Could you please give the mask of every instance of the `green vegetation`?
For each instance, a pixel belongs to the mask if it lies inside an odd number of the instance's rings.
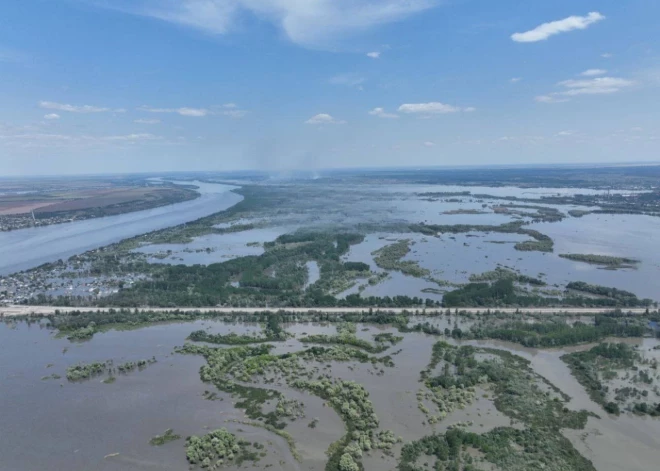
[[[613,288],[596,285],[592,285],[584,282],[572,282],[567,284],[566,289],[580,292],[606,298],[614,301],[614,306],[631,307],[645,306],[647,307],[652,304],[652,300],[648,299],[639,300],[635,294],[630,292]],[[591,300],[589,302],[602,301],[602,299]]]
[[[301,342],[306,343],[312,343],[336,345],[346,345],[362,349],[370,353],[380,353],[387,350],[388,346],[380,344],[378,345],[374,345],[367,341],[356,337],[355,335],[347,334],[341,334],[336,336],[322,335],[311,335],[300,339]]]
[[[494,270],[480,274],[471,274],[468,280],[473,283],[484,282],[491,282],[503,279],[509,279],[515,282],[523,284],[528,284],[536,286],[546,286],[546,283],[542,280],[517,273],[507,268],[498,267]]]
[[[142,369],[146,368],[150,364],[156,363],[155,357],[152,357],[152,359],[146,360],[131,361],[121,364],[117,365],[115,369],[117,373],[127,373],[135,370],[136,369]]]
[[[390,449],[398,441],[390,431],[376,433],[379,423],[368,394],[362,385],[351,381],[336,380],[334,382],[326,378],[316,381],[296,380],[291,382],[291,386],[311,392],[328,401],[343,420],[347,428],[347,434],[338,441],[332,444],[328,452],[330,457],[325,469],[329,471],[357,471],[361,470],[360,460],[364,452],[374,449]]]
[[[337,327],[338,335],[333,336],[318,334],[320,335],[312,335],[299,339],[304,343],[313,343],[339,345],[346,345],[358,348],[370,353],[378,354],[388,349],[390,345],[395,345],[403,339],[403,337],[397,337],[390,333],[383,333],[374,335],[375,345],[363,339],[358,338],[355,334],[356,330],[355,323],[340,323]]]
[[[481,306],[496,307],[504,306],[525,307],[557,306],[598,307],[649,307],[653,302],[648,299],[639,300],[633,293],[612,288],[602,287],[581,282],[571,282],[566,286],[567,292],[563,298],[542,296],[532,292],[516,289],[513,283],[513,278],[502,277],[491,284],[485,283],[470,283],[456,290],[446,293],[443,297],[443,307],[477,307]],[[582,294],[595,295],[588,297]],[[533,279],[527,279],[528,283]]]
[[[59,379],[61,378],[61,376],[57,374],[53,373],[53,374],[46,376],[44,376],[40,379],[42,380]]]
[[[595,342],[611,336],[616,337],[641,337],[649,332],[647,319],[614,313],[596,315],[593,324],[586,324],[579,321],[568,325],[563,318],[542,322],[508,321],[499,323],[495,322],[480,326],[474,326],[467,332],[461,332],[461,338],[488,339],[494,339],[515,342],[527,347],[538,348],[555,347]]]
[[[391,345],[395,345],[403,340],[403,336],[396,336],[391,333],[380,333],[374,335],[374,341],[379,344],[385,343],[389,343]]]
[[[403,471],[416,471],[425,469],[418,464],[419,459],[426,456],[435,458],[434,470],[482,470],[482,461],[489,470],[493,464],[499,469],[526,471],[531,469],[595,471],[590,462],[580,455],[560,432],[563,428],[583,429],[588,415],[585,411],[574,412],[564,407],[569,398],[531,369],[528,361],[504,351],[463,346],[455,347],[443,342],[434,344],[430,365],[422,373],[422,379],[430,394],[418,393],[420,409],[428,415],[430,424],[443,419],[448,413],[474,401],[476,387],[493,393],[495,406],[499,411],[525,425],[521,430],[502,426],[482,435],[464,431],[461,427],[453,428],[443,434],[429,436],[405,445],[402,450],[398,470]],[[421,401],[430,398],[437,407],[439,415],[434,417]],[[439,367],[441,374],[434,375]]]
[[[388,298],[362,298],[357,294],[338,300],[332,295],[350,287],[357,278],[369,277],[370,273],[363,264],[341,262],[340,257],[348,252],[351,245],[361,242],[365,236],[359,234],[345,233],[336,234],[312,232],[283,235],[275,241],[264,244],[265,251],[263,255],[243,257],[205,266],[166,265],[151,269],[149,281],[139,281],[129,288],[122,289],[117,293],[97,300],[100,305],[130,307],[144,305],[168,307],[177,306],[201,307],[206,306],[322,306],[413,305],[413,298],[406,297]],[[304,289],[308,277],[305,262],[316,261],[320,268],[320,279],[310,287]],[[230,285],[234,281],[240,282],[238,287]],[[274,271],[278,276],[269,276]],[[62,299],[65,304],[69,301]]]
[[[239,439],[233,434],[222,428],[209,433],[202,437],[192,436],[186,439],[186,455],[189,463],[212,471],[228,465],[235,464],[239,465],[245,461],[258,461],[259,457],[258,453],[248,451],[249,442]]]
[[[236,403],[236,407],[244,409],[249,418],[262,420],[267,424],[279,429],[285,426],[276,411],[264,413],[261,406],[267,401],[281,397],[278,392],[271,390],[245,386],[235,383],[227,374],[231,368],[237,364],[250,365],[254,366],[255,371],[263,371],[264,362],[272,361],[275,357],[269,355],[272,345],[245,346],[229,348],[214,348],[188,343],[176,350],[178,353],[200,355],[206,359],[207,365],[201,366],[200,373],[202,381],[214,384],[220,391],[227,392],[239,397],[240,401]]]
[[[472,347],[454,347],[444,342],[437,342],[433,348],[432,360],[427,369],[422,374],[422,378],[429,389],[440,388],[445,391],[454,388],[463,389],[478,386],[485,388],[491,388],[494,394],[494,404],[499,411],[530,426],[581,429],[586,424],[587,416],[586,411],[574,412],[566,409],[563,404],[569,399],[529,367],[529,361],[504,351],[488,349],[479,349]],[[433,377],[431,371],[438,365],[442,366],[442,373]],[[488,359],[481,359],[479,354],[488,354]]]
[[[374,261],[380,268],[388,270],[396,270],[400,271],[406,275],[422,278],[426,277],[430,275],[430,271],[419,266],[418,262],[407,260],[406,261],[400,260],[410,252],[411,240],[405,239],[386,246],[372,253],[374,257]]]
[[[559,257],[574,261],[582,262],[606,267],[608,269],[635,268],[640,261],[632,258],[608,256],[604,255],[586,254],[560,254]]]
[[[618,414],[623,410],[628,410],[637,414],[656,416],[660,416],[660,394],[656,382],[658,378],[657,370],[658,364],[656,359],[649,360],[644,358],[635,347],[622,343],[602,343],[587,351],[569,354],[562,356],[562,360],[568,364],[573,374],[588,392],[591,398],[608,412],[614,414]],[[619,380],[624,385],[617,388],[612,388],[613,380]]]
[[[108,360],[105,362],[82,363],[67,368],[66,376],[69,381],[77,381],[84,380],[107,373],[110,376],[103,382],[110,383],[115,382],[115,374],[121,374],[130,372],[139,369],[141,370],[156,362],[155,356],[151,359],[135,361],[131,361],[115,366],[112,360]]]
[[[83,363],[69,367],[67,368],[66,375],[67,379],[71,381],[75,381],[84,380],[104,373],[108,367],[107,363],[94,362],[94,363],[85,364]]]
[[[67,336],[67,339],[73,341],[81,341],[90,340],[97,331],[94,323],[90,323],[87,327],[85,327],[71,331]]]
[[[293,419],[304,416],[301,403],[287,400],[279,393],[258,387],[245,386],[236,381],[251,382],[254,377],[266,377],[271,373],[281,373],[291,387],[306,390],[328,401],[338,412],[347,425],[347,434],[331,447],[328,470],[339,470],[342,459],[345,466],[349,459],[358,466],[362,452],[375,448],[389,449],[396,440],[391,433],[377,432],[378,421],[366,391],[361,385],[350,381],[334,380],[321,376],[317,380],[312,379],[318,371],[318,367],[308,371],[302,362],[312,360],[319,362],[352,360],[391,363],[391,358],[375,359],[360,351],[344,346],[332,348],[315,347],[299,352],[276,356],[269,353],[270,345],[248,346],[221,349],[192,344],[187,344],[177,350],[181,353],[202,354],[207,360],[207,365],[201,368],[200,373],[203,381],[212,382],[221,390],[240,396],[243,400],[235,405],[244,409],[250,418],[262,421],[269,430],[282,430],[286,424],[280,420],[286,417]],[[353,323],[339,324],[339,336],[354,336],[356,329]],[[265,402],[275,398],[279,401],[273,412],[264,413],[262,406]],[[397,341],[397,337],[383,336],[380,343]],[[265,384],[275,380],[271,377]]]
[[[521,221],[516,221],[503,224],[498,226],[490,225],[463,224],[455,225],[440,225],[418,224],[409,226],[411,231],[429,235],[435,235],[439,233],[449,233],[453,234],[475,232],[491,232],[526,235],[535,240],[529,241],[519,242],[514,245],[515,249],[521,251],[531,251],[552,252],[554,244],[551,238],[535,230],[523,228],[526,223]]]
[[[273,341],[280,341],[285,340],[284,338],[280,339],[278,338],[274,339],[267,336],[257,336],[239,335],[233,332],[225,335],[221,334],[211,334],[203,330],[193,331],[189,336],[188,339],[194,341],[228,345],[245,345],[257,343],[265,343]]]
[[[444,470],[476,471],[493,468],[510,471],[525,471],[541,469],[548,471],[595,471],[594,465],[576,451],[568,440],[558,433],[542,429],[530,429],[520,430],[502,426],[484,434],[471,433],[457,428],[450,430],[443,434],[432,435],[405,445],[401,453],[401,459],[398,471],[419,471],[426,469],[416,464],[423,457],[432,457],[436,460],[433,469]]]
[[[343,264],[343,268],[348,271],[367,272],[371,271],[370,270],[370,266],[368,264],[361,262],[344,262]]]
[[[189,340],[196,341],[200,341],[209,343],[231,345],[245,345],[255,343],[261,343],[283,341],[287,339],[287,335],[280,325],[280,316],[276,315],[271,315],[267,317],[267,323],[263,336],[257,336],[238,335],[233,332],[225,335],[219,334],[211,334],[203,330],[194,331],[189,335]]]
[[[528,217],[534,222],[557,222],[562,220],[566,216],[555,208],[533,205],[525,205],[510,203],[496,206],[492,206],[495,213],[504,214],[510,214],[522,217]],[[525,210],[533,210],[536,212],[523,211]]]
[[[592,213],[592,211],[584,210],[569,210],[568,213],[573,217],[579,218]]]
[[[160,446],[165,444],[169,442],[178,440],[182,437],[174,433],[173,429],[167,429],[163,435],[157,435],[150,440],[150,445],[155,446]]]

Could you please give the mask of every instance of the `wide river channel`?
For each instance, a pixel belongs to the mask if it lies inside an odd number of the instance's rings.
[[[40,227],[0,233],[0,275],[5,275],[36,267],[44,263],[65,259],[73,255],[111,244],[130,237],[192,221],[227,209],[241,201],[243,197],[231,191],[239,187],[220,184],[196,182],[179,182],[196,185],[201,196],[194,200],[147,210],[63,224]]]

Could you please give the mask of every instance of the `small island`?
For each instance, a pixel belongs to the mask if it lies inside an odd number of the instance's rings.
[[[603,255],[589,254],[560,254],[559,257],[574,261],[592,264],[601,266],[604,269],[612,270],[623,269],[635,269],[640,262],[639,260],[625,257],[619,257]]]

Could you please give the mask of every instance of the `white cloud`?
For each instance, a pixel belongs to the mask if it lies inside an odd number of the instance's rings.
[[[586,70],[580,74],[581,76],[590,77],[599,76],[607,74],[607,70],[601,69],[589,69],[587,70]]]
[[[293,43],[314,48],[324,48],[345,37],[368,30],[377,26],[402,20],[409,16],[439,5],[440,0],[354,0],[156,0],[113,0],[113,2],[103,2],[103,6],[129,13],[157,18],[161,20],[193,28],[214,35],[230,33],[235,30],[243,15],[247,13],[275,24]],[[87,0],[98,4],[98,0]]]
[[[605,16],[597,12],[591,12],[586,16],[571,16],[561,20],[545,23],[529,31],[521,33],[516,33],[511,36],[512,41],[525,43],[530,42],[536,42],[549,39],[548,38],[557,34],[568,32],[575,30],[582,30],[595,23],[604,20]]]
[[[244,110],[234,109],[229,109],[222,112],[223,115],[235,119],[240,119],[244,117],[248,114],[248,112]]]
[[[211,113],[208,109],[204,108],[191,108],[187,107],[175,108],[155,108],[147,106],[143,106],[137,109],[144,111],[154,113],[174,113],[178,114],[182,116],[191,117],[205,117]]]
[[[158,119],[137,119],[133,121],[138,124],[147,124],[151,125],[154,124],[158,124],[162,121]]]
[[[325,113],[321,113],[314,116],[306,121],[304,122],[307,124],[317,125],[330,124],[345,124],[345,121],[337,120],[330,115]]]
[[[81,147],[107,146],[113,144],[132,144],[155,142],[165,142],[161,136],[145,133],[136,133],[124,135],[114,135],[100,136],[86,135],[60,134],[37,132],[11,132],[9,133],[0,133],[0,143],[7,144],[11,146],[22,148]]]
[[[613,54],[609,53],[605,53],[601,54],[601,57],[607,59],[612,58],[613,56]]]
[[[176,110],[177,113],[183,116],[194,117],[202,117],[206,116],[210,113],[207,109],[193,108],[189,108],[183,107],[185,108],[180,108]]]
[[[597,77],[599,78],[576,80],[568,80],[560,82],[558,85],[568,89],[560,93],[561,95],[568,96],[599,94],[608,94],[615,93],[625,88],[633,86],[635,82],[623,78],[605,77]]]
[[[380,58],[381,53],[377,51],[373,51],[375,52],[369,52],[365,55],[368,57],[373,59],[377,59]]]
[[[576,80],[572,79],[559,82],[556,86],[563,87],[563,91],[535,97],[535,101],[543,103],[557,103],[569,101],[570,97],[582,95],[603,95],[616,93],[624,89],[632,87],[636,84],[634,81],[622,78],[608,77],[597,77],[593,78]]]
[[[381,118],[386,118],[393,119],[398,118],[400,117],[396,114],[392,113],[388,113],[383,109],[385,108],[377,107],[379,108],[375,108],[369,112],[370,115],[375,116]]]
[[[44,115],[44,119],[49,120],[55,120],[60,119],[60,115],[59,115],[55,113],[52,113]]]
[[[430,102],[426,103],[408,104],[403,104],[399,107],[398,111],[402,113],[413,114],[428,115],[441,114],[454,113],[463,111],[468,112],[476,110],[472,107],[462,108],[438,102]]]
[[[116,109],[114,110],[109,108],[87,105],[73,105],[47,101],[39,101],[39,106],[44,109],[49,109],[69,112],[76,113],[89,113],[112,112],[110,111],[119,112],[124,112],[124,109]]]
[[[555,95],[557,94],[552,94],[554,95],[544,95],[536,96],[534,100],[540,103],[561,103],[569,101],[568,99],[564,98],[560,98]]]
[[[561,137],[566,137],[571,136],[575,133],[572,131],[561,131],[557,133],[556,136]]]
[[[435,143],[430,141],[426,141],[425,143],[424,141],[424,146],[427,147],[434,147],[435,145]]]
[[[517,83],[523,80],[521,79],[523,78],[518,77],[514,77],[509,80],[510,83]]]
[[[472,112],[476,111],[476,108],[474,107],[467,107],[462,110],[465,112]]]
[[[128,141],[132,142],[139,141],[145,141],[158,140],[163,139],[159,136],[156,136],[152,134],[146,133],[132,133],[134,134],[122,135],[106,136],[101,138],[101,140],[114,141]]]
[[[328,83],[334,85],[352,87],[356,87],[361,88],[361,85],[366,82],[366,78],[354,73],[345,73],[347,74],[342,74],[331,77],[328,81]]]

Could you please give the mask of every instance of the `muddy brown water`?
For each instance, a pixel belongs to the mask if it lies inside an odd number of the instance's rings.
[[[290,398],[299,400],[305,404],[305,417],[289,423],[286,429],[294,438],[304,461],[297,463],[283,439],[263,429],[234,422],[248,420],[242,411],[235,409],[229,395],[218,393],[220,400],[212,401],[203,398],[204,391],[216,389],[200,381],[199,370],[204,358],[172,354],[174,347],[182,344],[192,330],[205,329],[215,333],[259,333],[261,328],[255,324],[198,321],[191,323],[160,324],[132,331],[111,331],[95,335],[90,342],[76,343],[56,338],[47,328],[22,323],[0,325],[0,469],[16,471],[57,470],[67,471],[187,470],[183,439],[158,447],[148,445],[150,438],[170,428],[182,436],[201,435],[216,428],[225,427],[250,441],[262,442],[270,453],[255,465],[244,463],[241,469],[254,469],[272,465],[269,469],[321,471],[325,467],[327,447],[344,434],[344,427],[340,417],[318,397],[291,389],[284,382],[276,388]],[[393,357],[396,366],[392,368],[354,362],[332,363],[331,374],[335,377],[359,382],[367,389],[383,430],[391,430],[405,441],[415,440],[459,422],[473,421],[469,429],[481,433],[496,427],[509,425],[509,419],[494,408],[490,399],[479,393],[475,402],[464,409],[452,412],[440,423],[431,426],[417,406],[416,393],[420,388],[419,373],[428,363],[436,337],[411,332],[383,355],[401,351]],[[563,433],[601,471],[629,470],[644,471],[656,469],[660,458],[660,420],[623,414],[618,417],[610,416],[591,400],[560,358],[563,354],[590,346],[550,350],[530,349],[504,342],[462,342],[509,351],[528,359],[535,370],[571,397],[568,407],[575,410],[586,409],[599,415],[600,419],[590,418],[586,430],[568,430]],[[66,367],[77,363],[113,359],[115,363],[153,357],[159,361],[144,370],[118,376],[114,384],[103,384],[100,377],[80,383],[69,383],[65,378]],[[286,325],[287,330],[297,335],[336,332],[336,325],[301,323]],[[396,460],[373,451],[362,459],[366,469],[396,469]],[[358,324],[358,337],[371,340],[376,333],[389,332],[400,334],[390,327]],[[276,344],[275,354],[300,350],[307,346],[295,339]],[[648,349],[658,344],[657,340],[632,340]],[[454,325],[453,316],[450,321],[440,318],[437,325]],[[312,429],[307,426],[313,418],[320,418],[317,427]],[[53,373],[61,375],[61,379],[41,379]]]

